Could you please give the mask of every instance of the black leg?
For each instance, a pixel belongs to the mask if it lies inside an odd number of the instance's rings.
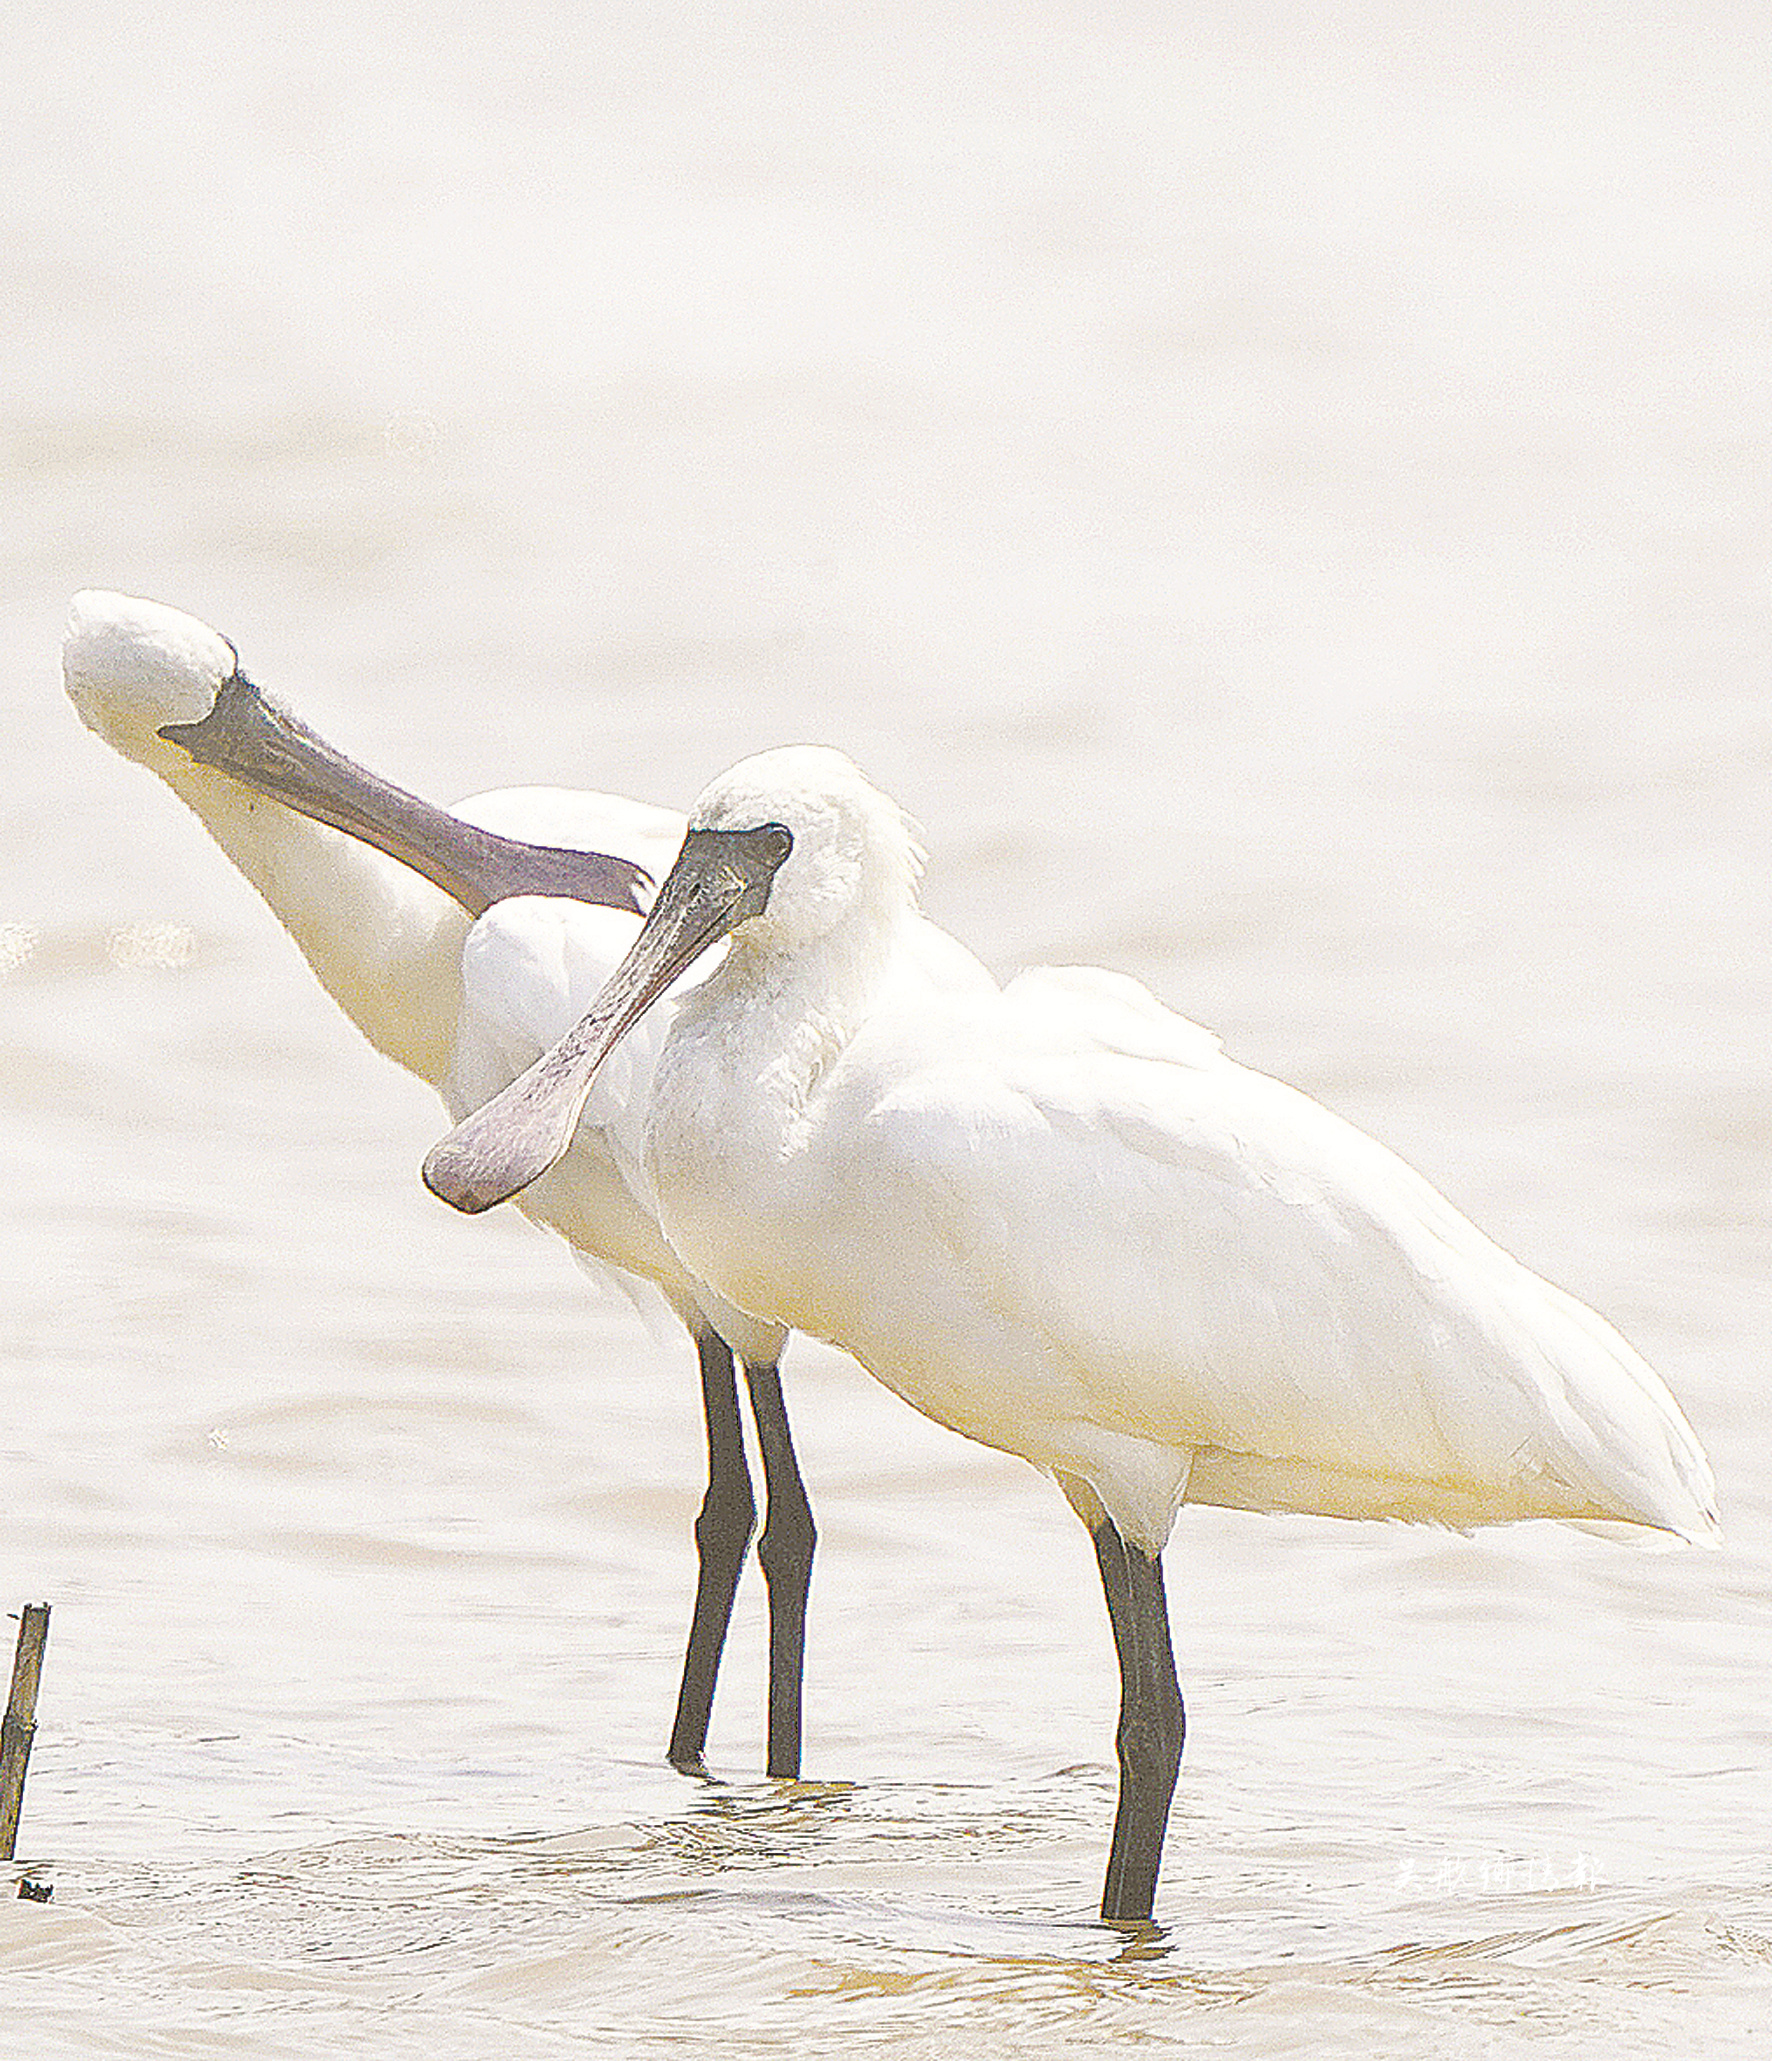
[[[1122,1698],[1117,1743],[1120,1772],[1119,1797],[1102,1904],[1102,1918],[1111,1924],[1150,1921],[1165,1831],[1185,1734],[1183,1705],[1175,1671],[1160,1558],[1127,1543],[1110,1519],[1105,1518],[1092,1530],[1121,1672]]]
[[[709,1483],[695,1526],[699,1563],[698,1582],[677,1710],[668,1752],[670,1762],[685,1773],[706,1774],[704,1755],[717,1673],[739,1579],[755,1523],[755,1503],[744,1449],[733,1358],[725,1343],[709,1331],[697,1336],[709,1458]]]
[[[805,1623],[816,1530],[795,1455],[776,1365],[746,1366],[746,1377],[756,1423],[766,1486],[766,1520],[758,1546],[768,1588],[770,1613],[768,1772],[771,1777],[794,1779],[800,1774]]]

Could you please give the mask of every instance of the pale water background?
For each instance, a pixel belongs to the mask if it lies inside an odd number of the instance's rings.
[[[0,1903],[0,2008],[18,2053],[227,2057],[345,2055],[1710,2055],[1772,2052],[1772,1538],[1762,1431],[1772,1324],[1771,126],[1761,6],[972,0],[942,6],[118,5],[12,9],[0,34],[0,682],[13,771],[0,828],[0,1104],[3,1108],[0,1600],[56,1606],[21,1847],[55,1900]],[[762,1781],[760,1597],[743,1596],[703,1788],[661,1766],[689,1590],[700,1437],[688,1349],[589,1297],[559,1248],[515,1220],[458,1221],[417,1185],[438,1107],[361,1045],[192,819],[78,728],[55,662],[67,596],[89,582],[155,596],[217,623],[257,677],[364,759],[436,797],[543,778],[684,803],[742,751],[803,737],[849,748],[928,828],[930,908],[999,967],[1075,958],[1117,965],[1401,1150],[1509,1247],[1610,1314],[1669,1376],[1718,1466],[1726,1552],[1637,1555],[1544,1527],[1460,1538],[1185,1512],[1167,1562],[1191,1730],[1154,1940],[1133,1948],[1091,1923],[1111,1810],[1112,1661],[1087,1542],[1046,1484],[917,1420],[833,1353],[795,1346],[787,1385],[823,1532],[811,1636],[806,1787]]]

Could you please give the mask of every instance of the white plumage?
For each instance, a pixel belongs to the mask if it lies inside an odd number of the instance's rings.
[[[724,934],[726,957],[678,1007],[654,1070],[645,1144],[665,1233],[685,1263],[741,1307],[842,1345],[919,1411],[1052,1474],[1091,1529],[1153,1564],[1184,1501],[1466,1526],[1534,1517],[1628,1522],[1703,1541],[1716,1535],[1711,1473],[1695,1438],[1661,1380],[1604,1320],[1514,1262],[1394,1155],[1293,1089],[1232,1063],[1211,1037],[1120,976],[1065,968],[1024,974],[1002,991],[930,998],[896,988],[886,974],[914,908],[918,854],[901,813],[837,753],[797,746],[748,760],[703,792],[684,853],[587,1030],[436,1150],[426,1175],[451,1200],[482,1207],[545,1163],[585,1081],[641,1015],[642,996]],[[1110,1917],[1149,1914],[1137,1858],[1103,1902]],[[1126,1848],[1147,1847],[1158,1780],[1144,1777]],[[1149,1590],[1138,1605],[1146,1677],[1160,1673]]]

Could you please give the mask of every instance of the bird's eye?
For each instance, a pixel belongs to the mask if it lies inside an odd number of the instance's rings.
[[[758,834],[764,851],[774,865],[778,866],[785,861],[792,849],[793,839],[791,832],[784,825],[773,823],[762,827]]]

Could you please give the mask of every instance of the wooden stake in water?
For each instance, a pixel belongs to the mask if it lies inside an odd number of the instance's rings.
[[[47,1635],[50,1606],[44,1603],[24,1606],[6,1714],[0,1726],[0,1861],[13,1859],[22,1804],[25,1779],[35,1728],[35,1708]]]

